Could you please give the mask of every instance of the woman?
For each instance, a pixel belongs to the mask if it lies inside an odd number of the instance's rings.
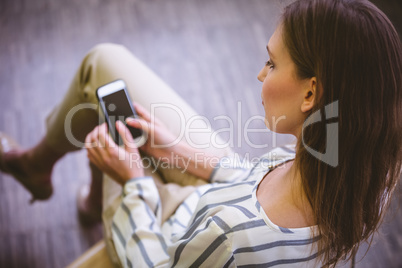
[[[162,101],[180,108],[187,119],[196,114],[190,107],[123,48],[105,44],[96,48],[85,58],[64,101],[49,118],[47,135],[41,143],[29,150],[17,149],[8,138],[2,138],[0,165],[1,169],[12,174],[39,199],[46,199],[51,193],[50,173],[54,163],[66,153],[75,149],[64,133],[64,125],[68,112],[77,104],[96,101],[94,94],[96,88],[117,78],[124,78],[136,103],[135,107],[141,118],[128,120],[127,124],[144,130],[149,136],[147,143],[139,149],[142,153],[171,165],[178,158],[178,167],[188,171],[181,175],[178,169],[158,168],[163,180],[193,184],[198,183],[190,174],[210,182],[201,186],[175,189],[176,203],[166,202],[166,187],[153,180],[141,164],[138,150],[123,124],[116,125],[125,143],[125,148],[118,148],[107,134],[106,124],[98,126],[88,133],[97,121],[97,115],[90,111],[85,111],[71,123],[71,131],[78,137],[85,138],[90,161],[106,174],[103,187],[104,199],[103,217],[111,258],[117,252],[117,261],[123,266],[231,267],[238,266],[334,266],[340,261],[353,255],[362,241],[367,240],[377,228],[385,212],[401,171],[402,58],[401,43],[395,30],[384,14],[368,1],[358,0],[300,0],[286,7],[280,22],[267,47],[270,58],[257,77],[263,82],[261,95],[264,107],[267,127],[276,132],[292,134],[298,139],[295,155],[286,148],[278,148],[261,158],[259,162],[250,168],[244,166],[240,168],[230,161],[230,151],[211,148],[205,151],[196,150],[183,141],[170,145],[176,138],[181,125],[164,113],[156,119],[149,112],[151,103]],[[196,139],[199,145],[215,135],[208,129],[207,137],[200,135]],[[122,190],[111,179],[123,186]]]

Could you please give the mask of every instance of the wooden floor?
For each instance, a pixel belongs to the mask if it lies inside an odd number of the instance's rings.
[[[263,114],[260,96],[261,85],[256,77],[266,58],[265,46],[275,27],[275,22],[285,1],[251,0],[205,0],[201,1],[189,0],[68,0],[0,0],[0,131],[5,131],[17,139],[25,147],[33,146],[45,134],[45,119],[55,105],[61,100],[80,61],[89,49],[98,43],[111,42],[123,44],[154,70],[201,114],[210,119],[214,129],[228,126],[213,117],[220,115],[233,115],[236,130],[241,130],[246,120],[252,116]],[[28,205],[29,194],[9,176],[0,173],[0,267],[64,267],[103,237],[101,225],[86,229],[80,226],[76,216],[75,195],[79,186],[89,180],[89,170],[84,151],[66,156],[56,166],[54,172],[55,195],[48,201]],[[381,227],[383,233],[357,267],[402,267],[402,214],[400,209]],[[269,147],[291,140],[289,136],[274,136],[270,133],[250,134],[250,141],[258,145],[269,144]],[[250,153],[250,157],[258,156],[270,148],[254,149],[242,136],[234,135],[235,149],[242,154]],[[401,30],[401,6],[398,0],[379,3],[390,15],[399,30]],[[262,122],[254,122],[254,128],[263,128]],[[393,207],[399,206],[399,200],[393,199]],[[359,254],[361,258],[364,254],[363,247]]]

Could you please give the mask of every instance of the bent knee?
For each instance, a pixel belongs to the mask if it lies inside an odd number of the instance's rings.
[[[84,62],[88,65],[92,72],[96,70],[108,68],[110,66],[115,62],[117,58],[126,57],[130,54],[132,56],[131,52],[124,46],[122,45],[111,43],[102,43],[93,47],[88,53],[85,58]]]
[[[100,43],[92,48],[88,54],[97,54],[98,56],[114,54],[115,53],[125,53],[129,52],[125,46],[119,44],[111,43]]]
[[[96,100],[95,93],[98,87],[115,80],[119,78],[119,71],[116,67],[119,63],[116,62],[117,59],[125,58],[132,55],[130,51],[126,47],[122,45],[110,43],[102,43],[92,48],[87,54],[81,64],[79,75],[79,81],[83,94],[84,100]]]

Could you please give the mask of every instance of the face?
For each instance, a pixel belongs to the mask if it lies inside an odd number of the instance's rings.
[[[283,42],[280,26],[270,38],[267,48],[268,52],[270,58],[258,75],[258,79],[263,82],[261,95],[265,113],[265,122],[268,128],[274,132],[281,133],[291,134],[298,137],[303,123],[305,119],[305,115],[301,109],[304,99],[304,95],[308,86],[308,80],[301,80],[297,78],[296,71],[296,67],[289,54]]]

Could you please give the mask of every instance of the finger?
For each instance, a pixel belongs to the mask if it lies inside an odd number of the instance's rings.
[[[139,116],[143,118],[145,120],[149,122],[151,121],[151,117],[149,112],[142,106],[138,103],[134,102],[134,107]]]
[[[138,148],[143,145],[146,141],[148,137],[148,133],[145,131],[143,131],[143,135],[141,136],[139,140],[138,139],[134,140],[129,130],[123,123],[119,121],[118,125],[115,127],[119,130],[120,135],[123,139],[124,145],[125,145],[124,150],[127,152],[137,152],[138,154]],[[141,121],[143,121],[145,125],[149,125],[143,120]],[[138,128],[141,129],[141,127]]]
[[[120,121],[120,120],[116,122],[116,128],[118,132],[122,138],[125,145],[130,148],[135,148],[135,146],[133,146],[134,142],[134,140],[130,132],[126,126]]]
[[[142,119],[143,119],[149,123],[153,122],[156,125],[163,125],[163,122],[156,117],[155,114],[151,115],[144,107],[137,103],[134,103],[135,108],[138,113]]]
[[[103,173],[104,171],[104,167],[100,161],[96,158],[95,159],[92,155],[88,155],[88,157],[89,161],[97,167],[98,167],[98,169],[102,171]]]
[[[99,146],[104,148],[111,145],[113,146],[114,145],[109,143],[111,142],[106,138],[110,137],[108,131],[108,129],[106,123],[105,123],[101,125],[100,126],[98,132]]]
[[[104,124],[103,124],[94,129],[93,134],[92,132],[91,138],[92,144],[94,144],[95,145],[90,148],[88,148],[88,152],[92,154],[99,162],[109,158],[109,154],[107,148],[108,144],[104,141],[106,140],[105,136],[109,138],[109,136],[106,129],[106,125]]]
[[[89,150],[87,150],[87,158],[91,161],[89,162],[95,163],[95,159],[92,152]]]
[[[101,167],[101,163],[102,163],[100,156],[92,149],[88,149],[87,151],[87,155],[88,159],[98,167]]]
[[[93,146],[93,145],[91,141],[91,133],[88,133],[85,139],[84,147],[87,148],[85,149],[92,148]]]
[[[135,128],[140,129],[148,133],[150,132],[150,123],[145,120],[137,118],[127,118],[126,121],[127,125],[128,125]]]
[[[111,136],[107,134],[108,135],[101,135],[100,137],[101,141],[99,141],[105,145],[103,149],[104,149],[104,155],[102,155],[105,159],[108,158],[108,159],[112,158],[116,158],[114,157],[118,156],[118,152],[120,147],[117,145],[111,137]]]
[[[85,148],[91,148],[97,146],[95,136],[97,134],[95,134],[98,128],[98,126],[97,126],[89,133],[88,133],[85,139]]]
[[[99,145],[98,142],[99,130],[99,126],[95,127],[93,131],[91,133],[91,142],[93,143],[94,147],[97,147]]]

